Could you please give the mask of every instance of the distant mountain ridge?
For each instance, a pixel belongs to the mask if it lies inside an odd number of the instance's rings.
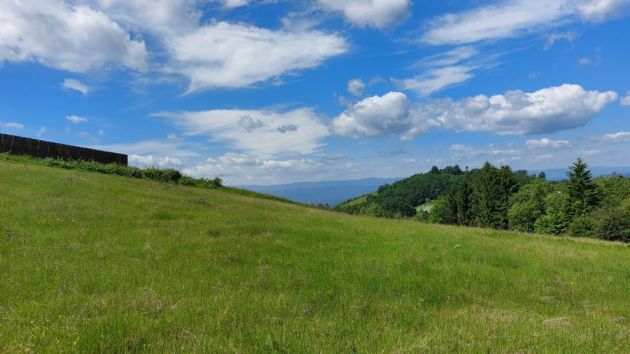
[[[269,194],[289,199],[297,202],[309,204],[327,204],[333,206],[350,199],[374,192],[382,185],[392,183],[402,178],[365,178],[367,179],[312,182],[302,182],[287,184],[264,186],[253,185],[237,187],[251,190],[256,192]]]

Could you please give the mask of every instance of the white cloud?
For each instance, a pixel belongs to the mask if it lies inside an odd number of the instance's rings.
[[[221,2],[225,8],[236,8],[248,5],[249,4],[249,0],[215,0]]]
[[[303,180],[318,174],[325,170],[324,166],[321,162],[310,159],[263,159],[251,154],[235,153],[231,152],[215,158],[211,158],[187,168],[183,170],[186,175],[209,178],[218,176],[225,179],[228,184],[266,184],[299,180]]]
[[[539,1],[521,0],[502,0],[495,4],[483,6],[459,13],[443,15],[430,21],[427,32],[422,37],[423,41],[434,45],[471,43],[479,41],[502,39],[514,37],[561,25],[576,18],[588,21],[600,21],[610,16],[629,3],[629,0],[543,0]]]
[[[454,152],[470,152],[474,150],[473,148],[466,145],[460,144],[455,144],[450,147],[450,150]]]
[[[185,76],[190,79],[189,93],[206,89],[219,88],[245,87],[290,73],[319,66],[326,59],[343,53],[348,49],[345,39],[337,35],[316,31],[291,32],[283,30],[276,31],[245,25],[220,22],[202,27],[191,33],[167,39],[167,46],[172,56],[171,71]]]
[[[122,64],[130,69],[141,71],[146,69],[147,50],[143,41],[134,39],[121,27],[104,13],[84,5],[73,6],[59,0],[42,1],[25,0],[21,1],[0,1],[0,54],[0,61],[11,61],[15,62],[36,61],[54,68],[74,72],[84,72],[112,63]]]
[[[468,80],[474,76],[472,73],[475,67],[463,66],[451,66],[435,68],[430,69],[424,74],[407,79],[394,81],[400,89],[411,90],[416,92],[422,96],[427,96],[439,91],[455,85],[460,84]]]
[[[584,126],[592,117],[618,98],[615,92],[586,91],[579,85],[564,84],[560,86],[547,88],[531,93],[520,91],[510,91],[502,95],[487,96],[483,95],[456,100],[449,99],[435,100],[422,104],[411,104],[405,94],[398,92],[391,92],[383,96],[371,97],[357,103],[334,120],[332,126],[334,132],[340,135],[355,137],[363,136],[398,135],[404,139],[413,137],[433,127],[456,131],[490,132],[503,135],[521,135],[551,133]]]
[[[615,143],[627,142],[630,141],[630,132],[616,132],[618,133],[613,133],[604,135],[602,139],[604,142]]]
[[[171,35],[194,30],[197,26],[201,15],[201,11],[197,7],[199,0],[87,0],[94,7],[98,8],[104,12],[115,21],[124,25],[135,31],[144,32],[157,33],[163,35]],[[72,0],[76,2],[85,1],[85,0]]]
[[[352,24],[359,27],[371,27],[381,29],[398,23],[405,19],[409,14],[410,0],[317,0],[321,6],[328,10],[342,13],[346,20]]]
[[[484,162],[489,161],[495,164],[513,164],[523,159],[523,152],[512,147],[512,143],[507,145],[509,146],[499,147],[492,144],[484,147],[476,147],[459,144],[455,144],[450,147],[448,155],[446,159],[443,163],[466,165],[473,166],[481,166]]]
[[[579,15],[584,19],[588,21],[595,22],[603,21],[609,17],[614,16],[620,12],[626,6],[630,3],[628,0],[583,0],[577,2],[577,7]]]
[[[416,66],[420,68],[424,73],[402,80],[392,79],[399,89],[407,90],[411,90],[422,96],[428,96],[434,93],[462,83],[474,77],[474,72],[481,69],[492,66],[495,55],[488,55],[484,58],[479,58],[479,50],[471,46],[460,46],[439,54],[430,56],[420,61]]]
[[[391,92],[381,96],[375,96],[367,98],[357,103],[334,119],[332,125],[332,130],[339,135],[351,137],[367,137],[385,135],[399,135],[404,134],[410,130],[412,125],[410,110],[411,105],[406,95],[400,92]]]
[[[73,124],[79,124],[86,123],[90,120],[86,117],[79,116],[73,115],[71,115],[66,117],[66,120]]]
[[[547,88],[531,93],[520,91],[510,91],[502,95],[487,96],[481,95],[456,101],[448,99],[434,102],[422,107],[422,115],[428,119],[447,129],[458,131],[482,131],[517,135],[550,133],[584,126],[597,113],[609,104],[617,99],[617,94],[613,92],[586,91],[580,85],[566,84],[559,86]]]
[[[554,46],[555,43],[562,40],[566,40],[568,42],[573,42],[577,37],[577,36],[574,32],[570,31],[563,33],[554,33],[547,36],[547,39],[545,44],[544,49],[547,50]]]
[[[143,167],[149,166],[168,167],[183,167],[199,159],[202,151],[206,150],[206,147],[181,140],[174,136],[163,140],[150,140],[131,143],[100,145],[91,146],[92,148],[100,150],[122,153],[129,155],[129,161],[131,165]]]
[[[363,94],[363,90],[366,88],[366,84],[360,79],[353,79],[348,82],[347,88],[349,93],[350,92],[353,96],[360,96]]]
[[[630,106],[630,92],[628,92],[625,97],[621,99],[621,105],[624,106]]]
[[[83,83],[75,79],[65,79],[62,85],[63,88],[77,91],[84,95],[86,95],[90,93],[91,89],[90,87]]]
[[[46,1],[25,0],[21,1],[0,1],[0,61],[24,62],[35,61],[50,67],[71,72],[84,72],[116,64],[141,72],[149,70],[158,75],[177,75],[189,79],[189,92],[218,88],[240,88],[271,80],[278,82],[284,76],[320,66],[328,59],[346,52],[348,47],[346,39],[341,35],[315,30],[311,28],[272,30],[242,23],[220,22],[211,18],[200,24],[207,0],[52,0]],[[77,80],[70,79],[62,86],[86,94],[91,89]],[[225,8],[245,5],[248,1],[236,0],[221,0]],[[154,52],[150,54],[142,37],[149,37]]]
[[[566,140],[552,140],[547,138],[543,138],[538,140],[527,140],[526,144],[529,150],[537,149],[557,149],[571,147],[571,143]]]
[[[130,155],[129,158],[129,162],[131,165],[145,167],[158,167],[162,168],[169,167],[180,167],[183,163],[181,159],[174,157],[169,156],[159,157],[155,157],[152,155]]]
[[[309,109],[298,109],[293,111],[283,112],[268,110],[215,110],[196,112],[162,113],[157,115],[165,117],[184,130],[186,135],[207,135],[211,140],[226,142],[234,148],[258,156],[273,156],[279,154],[309,154],[318,150],[322,145],[321,140],[329,135],[328,128],[321,121],[317,114]]]
[[[579,59],[578,63],[583,66],[590,65],[594,62],[590,59],[591,58],[585,57]]]
[[[24,125],[20,123],[16,122],[9,122],[2,124],[2,127],[6,129],[16,130],[20,130],[24,129]]]

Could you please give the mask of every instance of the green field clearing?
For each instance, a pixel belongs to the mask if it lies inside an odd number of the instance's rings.
[[[630,246],[593,240],[545,237],[481,229],[463,228],[346,215],[258,197],[231,190],[208,190],[137,179],[47,167],[27,160],[0,159],[0,352],[275,352],[279,353],[338,352],[345,353],[386,352],[490,352],[533,353],[545,352],[630,353]]]

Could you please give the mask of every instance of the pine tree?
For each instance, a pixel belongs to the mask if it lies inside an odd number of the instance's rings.
[[[477,171],[474,186],[475,202],[475,212],[476,218],[475,222],[477,226],[486,227],[493,227],[493,218],[492,216],[496,207],[496,199],[494,193],[494,186],[496,186],[496,168],[487,161],[482,168]]]
[[[572,208],[572,213],[577,216],[583,215],[594,209],[600,203],[600,194],[597,185],[593,182],[591,172],[588,168],[588,165],[579,157],[576,162],[569,168],[567,175],[569,179],[568,184],[568,190]]]
[[[468,181],[463,181],[458,187],[455,196],[455,200],[457,207],[457,221],[459,225],[472,226],[474,222],[474,198],[473,191],[472,187]]]
[[[508,211],[510,207],[510,197],[517,191],[518,187],[512,171],[508,166],[504,166],[499,169],[487,162],[479,171],[474,186],[476,224],[479,226],[500,229],[507,229],[509,225]]]

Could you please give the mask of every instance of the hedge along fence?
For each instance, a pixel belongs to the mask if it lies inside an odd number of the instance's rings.
[[[27,155],[35,157],[59,159],[69,161],[92,161],[107,164],[113,163],[126,166],[128,165],[128,156],[123,154],[115,153],[80,147],[50,142],[4,134],[0,133],[0,153],[5,152],[22,155]]]

